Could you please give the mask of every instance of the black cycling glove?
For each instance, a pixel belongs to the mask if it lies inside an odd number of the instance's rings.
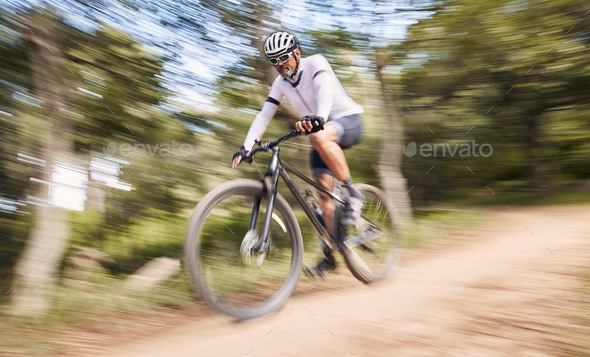
[[[249,157],[249,151],[246,150],[244,146],[242,146],[239,151],[238,151],[234,154],[232,158],[232,162],[236,157],[240,156],[241,158],[240,162],[244,160],[246,160],[248,163]]]
[[[305,116],[301,119],[302,123],[304,121],[308,121],[313,125],[312,129],[307,133],[315,133],[319,131],[324,129],[324,119],[320,116]]]

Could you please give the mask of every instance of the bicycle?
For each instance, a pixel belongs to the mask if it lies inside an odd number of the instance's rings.
[[[258,147],[253,149],[246,161],[253,162],[256,153],[267,152],[271,154],[267,170],[258,181],[249,179],[235,179],[222,184],[207,194],[197,205],[189,221],[184,244],[184,258],[192,283],[202,298],[218,311],[242,320],[258,317],[278,310],[293,293],[302,269],[303,251],[303,240],[296,216],[285,198],[277,190],[280,176],[327,246],[341,254],[352,274],[360,281],[369,283],[381,280],[393,272],[400,259],[400,247],[398,241],[393,209],[383,192],[373,186],[362,184],[354,185],[366,198],[361,217],[353,227],[343,227],[338,221],[344,202],[338,195],[339,189],[329,192],[279,158],[279,144],[301,134],[294,129],[277,140],[263,144],[257,142]],[[308,189],[303,195],[286,172],[290,172],[334,200],[336,208],[334,214],[333,235],[328,234],[317,201]]]

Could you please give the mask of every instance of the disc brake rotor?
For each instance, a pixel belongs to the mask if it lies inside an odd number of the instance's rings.
[[[259,243],[260,239],[260,234],[255,230],[249,230],[246,234],[242,242],[240,249],[243,259],[246,264],[257,266],[257,267],[261,265],[266,255],[266,251],[260,252],[254,251],[254,247]]]

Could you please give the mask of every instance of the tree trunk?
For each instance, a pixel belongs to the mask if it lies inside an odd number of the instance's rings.
[[[547,170],[546,168],[547,162],[543,161],[540,152],[541,146],[538,140],[539,136],[539,123],[538,116],[544,112],[542,111],[532,111],[524,112],[526,128],[525,139],[526,150],[528,153],[528,161],[526,169],[529,181],[535,189],[546,187],[549,183],[547,176]]]
[[[403,176],[401,172],[404,132],[404,127],[401,115],[393,99],[393,92],[387,87],[382,70],[384,65],[379,53],[375,50],[375,57],[377,65],[377,76],[380,86],[385,123],[385,130],[384,141],[380,157],[378,170],[383,187],[395,208],[398,219],[398,224],[403,227],[409,225],[412,220],[412,207],[406,180]]]
[[[59,102],[65,100],[68,92],[64,78],[68,75],[53,30],[58,22],[54,17],[37,14],[30,17],[23,35],[29,39],[29,54],[33,83],[33,92],[43,103],[40,118],[43,123],[43,140],[40,144],[39,157],[46,162],[40,178],[43,183],[36,185],[37,189],[35,196],[41,199],[41,204],[35,207],[34,224],[25,248],[15,267],[15,285],[11,297],[15,314],[31,316],[44,312],[49,306],[51,290],[54,284],[71,229],[67,221],[67,210],[50,205],[52,176],[58,160],[66,160],[73,157],[73,148],[72,139],[68,136],[72,131],[72,124],[62,113]]]

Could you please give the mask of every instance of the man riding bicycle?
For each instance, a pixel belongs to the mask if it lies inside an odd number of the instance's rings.
[[[363,108],[352,100],[345,92],[329,63],[322,55],[316,54],[302,59],[297,37],[287,32],[276,32],[266,40],[264,50],[267,57],[279,74],[272,84],[268,98],[252,123],[242,147],[232,158],[232,168],[237,167],[244,157],[248,156],[256,141],[262,136],[276,112],[281,100],[285,97],[303,118],[295,124],[295,129],[309,136],[313,149],[311,160],[313,174],[317,182],[329,192],[333,192],[334,178],[342,182],[345,203],[341,225],[352,226],[360,215],[364,200],[364,196],[352,186],[350,171],[343,150],[357,143],[361,137]],[[324,276],[335,267],[335,260],[332,252],[325,244],[323,250],[325,257],[314,267],[303,269],[309,277]],[[324,215],[327,231],[331,234],[334,203],[328,196],[320,193],[320,202]]]

